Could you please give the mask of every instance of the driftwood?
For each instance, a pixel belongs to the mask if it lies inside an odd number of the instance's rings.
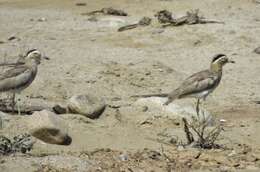
[[[182,118],[182,120],[184,124],[184,132],[185,132],[188,144],[190,144],[194,142],[194,138],[192,132],[191,133],[189,129],[188,125],[189,127],[187,120],[184,118]]]
[[[20,107],[20,113],[25,114],[31,114],[36,111],[47,110],[54,112],[58,114],[65,114],[67,111],[67,109],[62,107],[63,106],[58,105],[54,105],[48,104],[43,105],[39,103],[33,102],[35,103],[30,103],[30,105],[21,104]],[[1,102],[0,105],[0,111],[8,113],[18,113],[18,109],[17,106],[13,107],[11,105]]]
[[[119,32],[125,31],[126,30],[133,29],[139,26],[147,26],[151,24],[152,19],[148,17],[143,17],[138,23],[124,26],[119,28],[118,31]]]
[[[107,15],[123,16],[127,16],[128,14],[122,10],[115,9],[111,7],[107,8],[102,8],[101,10],[97,10],[86,13],[82,13],[81,15],[93,15],[99,13],[101,13]]]
[[[220,24],[224,24],[224,22],[211,19],[205,19],[204,17],[200,16],[199,15],[199,10],[197,9],[194,11],[188,11],[185,16],[176,19],[172,18],[171,20],[169,13],[169,12],[162,11],[157,13],[158,18],[159,22],[165,21],[163,22],[168,24],[163,25],[163,27],[174,26],[179,26],[187,24],[188,25],[199,24],[216,23]],[[160,15],[158,15],[159,13]],[[160,18],[158,17],[160,16]]]
[[[160,24],[161,23],[172,23],[174,20],[172,16],[172,13],[166,10],[162,10],[158,12],[155,14],[155,18],[156,16]]]

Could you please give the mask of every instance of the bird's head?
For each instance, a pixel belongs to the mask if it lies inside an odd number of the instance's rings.
[[[224,54],[218,54],[214,56],[211,63],[211,69],[217,70],[221,70],[224,65],[228,63],[234,63],[236,62],[230,59]]]
[[[27,52],[24,58],[25,61],[32,61],[36,63],[36,64],[40,64],[41,63],[41,59],[44,59],[49,60],[49,58],[45,56],[42,55],[40,51],[36,49],[34,49],[27,51]]]

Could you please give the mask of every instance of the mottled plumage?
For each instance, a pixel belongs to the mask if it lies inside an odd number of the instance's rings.
[[[25,64],[23,65],[18,65],[13,68],[6,71],[2,74],[0,74],[0,92],[4,92],[8,91],[13,92],[19,92],[29,86],[35,78],[35,77],[37,73],[37,65],[31,66]]]
[[[189,97],[193,97],[198,99],[198,103],[201,98],[205,99],[219,84],[221,80],[222,74],[222,67],[227,63],[233,63],[235,62],[230,60],[223,54],[216,54],[212,59],[211,65],[209,69],[196,73],[192,75],[182,82],[178,88],[173,91],[169,93],[158,94],[138,95],[132,97],[150,97],[155,96],[162,97],[166,97],[169,99],[163,104],[167,105],[176,99],[179,99]]]
[[[15,64],[7,64],[5,65],[10,67],[12,68],[8,70],[1,74],[0,75],[0,92],[12,92],[13,94],[12,101],[12,105],[14,108],[15,94],[15,93],[19,93],[24,89],[28,87],[33,81],[35,78],[37,74],[37,68],[40,63],[42,57],[40,52],[38,50],[34,49],[29,51],[28,51],[22,60],[17,60],[19,61]],[[19,112],[19,108],[18,106],[18,110]]]
[[[205,99],[207,95],[213,91],[218,85],[220,82],[222,74],[222,72],[213,72],[210,70],[205,70],[194,74],[186,79],[180,86],[180,87],[176,89],[167,95],[168,99],[166,103],[165,102],[166,105],[173,101],[173,100],[182,98],[191,97],[199,98],[203,98]]]

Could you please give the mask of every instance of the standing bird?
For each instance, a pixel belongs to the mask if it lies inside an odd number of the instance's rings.
[[[135,97],[150,97],[154,96],[163,97],[167,97],[168,99],[164,104],[164,105],[168,105],[169,104],[176,99],[180,99],[190,97],[196,98],[197,100],[197,104],[196,108],[197,114],[199,113],[199,109],[200,99],[201,99],[205,100],[208,95],[215,90],[215,89],[219,84],[221,80],[223,67],[226,63],[236,63],[232,60],[228,59],[226,55],[222,54],[218,54],[213,57],[213,58],[209,69],[196,73],[187,78],[178,88],[173,91],[169,93],[163,94],[158,94],[140,95],[132,96]]]
[[[15,94],[18,93],[18,94],[32,83],[36,76],[37,72],[38,65],[40,64],[41,60],[41,58],[48,59],[47,57],[43,57],[40,52],[36,49],[31,49],[33,50],[28,51],[25,56],[23,60],[18,61],[17,63],[11,64],[4,64],[7,66],[11,66],[12,68],[8,70],[1,74],[0,75],[0,92],[10,92],[13,94],[12,101],[12,106],[14,110],[15,102]],[[20,115],[20,110],[19,103],[18,104],[18,112]]]

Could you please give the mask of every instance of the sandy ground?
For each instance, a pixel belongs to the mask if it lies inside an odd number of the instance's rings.
[[[73,139],[73,143],[69,146],[61,146],[49,145],[37,142],[30,155],[20,155],[9,157],[0,157],[0,171],[88,171],[83,164],[90,161],[93,166],[88,170],[97,171],[170,171],[174,169],[178,171],[213,170],[226,171],[243,169],[259,171],[260,165],[260,106],[253,101],[260,101],[260,56],[252,51],[260,45],[260,5],[251,0],[202,0],[100,0],[91,1],[83,0],[11,0],[0,0],[0,61],[13,61],[17,59],[18,55],[32,48],[37,48],[52,59],[48,61],[44,61],[39,68],[39,72],[36,79],[31,86],[22,93],[21,97],[44,98],[49,101],[58,102],[64,102],[73,95],[91,92],[106,99],[108,104],[121,106],[118,111],[108,107],[99,119],[92,120],[76,115],[63,115],[69,125],[69,132]],[[225,66],[221,84],[202,106],[219,118],[227,120],[222,142],[229,149],[225,150],[200,150],[201,154],[199,158],[194,159],[199,150],[180,150],[173,145],[164,144],[158,140],[166,140],[174,136],[184,139],[181,122],[177,120],[173,121],[162,117],[158,113],[149,124],[141,125],[140,121],[149,118],[151,114],[131,107],[135,100],[128,97],[135,94],[167,92],[177,87],[184,78],[195,72],[208,68],[212,56],[217,53],[225,53],[237,63]],[[174,16],[184,15],[187,10],[198,8],[206,18],[221,20],[226,24],[192,25],[162,29],[155,19],[150,26],[118,33],[117,29],[121,26],[135,22],[144,16],[153,17],[158,10],[166,9],[173,12]],[[79,14],[111,6],[124,10],[129,13],[129,17],[120,17],[97,15],[97,22],[89,21],[89,17]],[[10,120],[1,132],[8,136],[26,132],[26,116],[10,116]],[[45,161],[53,156],[57,156],[68,159],[59,161],[68,163],[63,166],[57,160],[54,164],[43,165]],[[162,146],[168,154],[179,161],[172,161],[163,156]],[[121,162],[119,157],[123,154],[128,156],[128,160]],[[76,6],[76,2],[86,2],[86,6]],[[186,99],[181,100],[193,105],[194,100]],[[69,163],[74,161],[77,165],[66,167]],[[18,39],[7,41],[10,36],[14,36]],[[77,164],[80,160],[84,162]]]

